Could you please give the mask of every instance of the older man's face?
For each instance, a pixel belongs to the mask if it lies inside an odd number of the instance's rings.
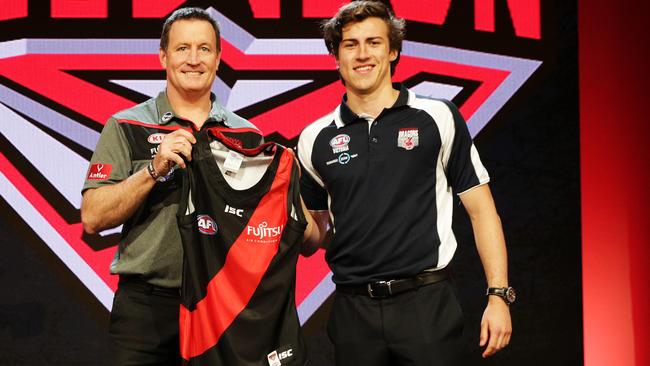
[[[168,46],[166,50],[160,50],[160,63],[166,69],[167,77],[167,91],[184,98],[192,98],[209,94],[216,76],[220,59],[220,52],[217,48],[216,34],[211,24],[207,21],[190,19],[191,20],[180,20],[173,23],[170,29]]]

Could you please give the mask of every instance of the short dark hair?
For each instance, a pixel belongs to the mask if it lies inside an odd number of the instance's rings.
[[[163,51],[167,49],[169,42],[169,33],[173,23],[180,20],[202,20],[210,23],[215,31],[216,39],[216,44],[217,50],[221,51],[220,42],[220,29],[218,24],[215,19],[211,17],[209,13],[203,9],[196,7],[184,7],[176,10],[166,19],[164,23],[160,40],[160,47]]]
[[[402,42],[405,36],[405,23],[404,19],[396,17],[390,8],[380,1],[375,1],[363,0],[361,1],[353,1],[348,4],[341,7],[333,18],[323,21],[321,25],[324,39],[328,52],[338,58],[338,49],[342,39],[343,28],[348,24],[352,22],[360,22],[371,17],[376,17],[382,19],[388,27],[388,31],[390,50],[397,50],[397,58],[391,62],[391,73],[392,75],[399,60],[402,48]]]

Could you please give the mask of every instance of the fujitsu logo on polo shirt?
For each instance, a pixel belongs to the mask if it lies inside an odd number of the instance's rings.
[[[267,222],[265,221],[260,223],[257,227],[249,225],[247,227],[247,235],[254,237],[254,242],[261,243],[276,243],[279,239],[282,234],[284,226],[282,225],[277,226],[273,227],[269,227]]]
[[[112,170],[112,164],[107,164],[97,163],[91,165],[88,172],[87,180],[107,180],[109,177]]]
[[[348,145],[350,141],[350,139],[349,135],[345,134],[340,134],[331,139],[329,143],[333,150],[334,155],[335,154],[347,151],[349,150],[349,146]]]
[[[218,232],[217,226],[214,220],[208,215],[197,215],[197,226],[200,233],[208,235],[214,235]]]

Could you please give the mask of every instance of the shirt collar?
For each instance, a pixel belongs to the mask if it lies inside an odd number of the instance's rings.
[[[352,111],[347,104],[347,94],[344,93],[341,104],[337,108],[334,114],[336,127],[340,128],[350,124],[360,119],[366,120]],[[397,99],[393,105],[388,109],[392,109],[407,105],[409,102],[411,92],[400,83],[393,83],[392,85],[394,89],[399,90],[399,94]]]
[[[158,113],[158,123],[162,125],[167,124],[174,119],[183,120],[183,119],[175,114],[170,103],[165,91],[161,91],[156,98],[156,102]],[[213,120],[217,122],[223,122],[226,126],[230,126],[226,118],[225,110],[218,100],[215,94],[210,92],[211,108],[209,116],[209,120]]]

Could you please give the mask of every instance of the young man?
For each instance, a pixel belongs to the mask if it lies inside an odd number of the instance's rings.
[[[192,145],[196,142],[192,132],[209,125],[255,128],[252,124],[223,108],[211,92],[220,60],[220,37],[218,25],[205,10],[197,8],[182,8],[172,13],[164,24],[160,44],[159,59],[166,71],[167,87],[158,96],[132,108],[119,112],[109,119],[104,128],[90,164],[90,168],[84,185],[81,215],[84,228],[88,233],[94,233],[123,224],[122,238],[110,272],[121,276],[111,312],[110,331],[117,365],[136,364],[180,365],[178,333],[182,260],[183,256],[179,231],[176,220],[181,185],[180,174],[174,174],[175,168],[185,168],[185,160],[191,160]]]
[[[304,169],[300,188],[307,207],[323,231],[331,222],[334,235],[327,248],[326,258],[333,272],[336,294],[327,330],[335,346],[337,365],[457,365],[464,347],[462,314],[446,269],[454,254],[456,243],[451,227],[453,194],[458,194],[471,219],[477,246],[486,275],[490,294],[481,325],[480,344],[486,347],[482,357],[490,356],[507,345],[511,334],[511,323],[508,305],[514,298],[514,291],[508,287],[506,249],[501,226],[488,185],[489,177],[479,158],[464,121],[456,108],[449,102],[418,97],[401,85],[391,83],[391,75],[399,58],[404,31],[404,21],[395,17],[381,2],[356,1],[342,7],[335,16],[323,24],[325,43],[335,58],[346,93],[336,110],[305,128],[298,142],[299,157]]]

